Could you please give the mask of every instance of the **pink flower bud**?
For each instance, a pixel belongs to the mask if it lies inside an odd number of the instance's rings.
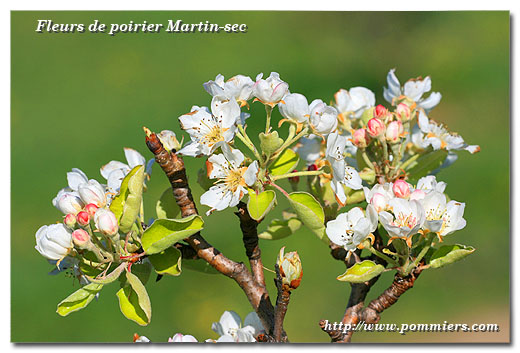
[[[406,198],[410,196],[410,188],[409,184],[405,181],[401,179],[397,179],[393,184],[393,185],[392,189],[396,197],[402,198]]]
[[[94,218],[95,223],[98,230],[105,235],[112,236],[118,233],[118,225],[117,220],[113,212],[107,209],[99,208],[96,212]]]
[[[73,229],[76,224],[76,217],[74,214],[70,213],[71,214],[67,214],[64,219],[64,224],[68,227]]]
[[[420,189],[415,189],[410,195],[410,200],[421,200],[425,198],[426,192],[425,191]]]
[[[85,206],[85,211],[92,217],[94,216],[98,208],[95,204],[91,203],[90,203]]]
[[[90,244],[90,237],[88,233],[84,230],[82,229],[78,229],[73,232],[72,233],[72,238],[73,242],[77,248],[84,249],[89,242]]]
[[[375,208],[378,213],[385,210],[387,206],[387,201],[384,195],[380,193],[375,193],[372,197],[370,201],[370,205],[371,203]]]
[[[403,103],[399,103],[396,109],[396,112],[400,119],[405,122],[409,120],[411,115],[411,111],[409,106]]]
[[[82,211],[77,214],[77,221],[80,226],[84,226],[88,225],[90,221],[90,217],[88,213],[84,211]]]
[[[374,110],[374,117],[376,118],[380,118],[380,119],[384,118],[387,114],[388,112],[386,108],[382,105],[377,105]]]
[[[367,128],[367,130],[370,136],[374,137],[378,137],[383,135],[385,131],[385,124],[380,119],[376,118],[373,118],[368,121]]]
[[[399,141],[401,136],[404,131],[404,128],[400,120],[397,121],[393,121],[388,124],[386,131],[386,137],[387,141],[394,142],[394,143]]]
[[[366,129],[362,128],[363,129],[358,129],[354,131],[353,138],[353,142],[356,147],[364,148],[367,147],[369,138]]]
[[[299,176],[293,176],[295,177],[290,177],[289,180],[291,183],[297,184],[299,181],[300,180]],[[297,172],[297,170],[293,170],[293,174],[295,172]]]

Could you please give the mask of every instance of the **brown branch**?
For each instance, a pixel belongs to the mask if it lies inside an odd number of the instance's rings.
[[[287,310],[289,304],[291,292],[289,287],[283,284],[282,279],[279,268],[280,267],[275,263],[276,278],[274,279],[276,287],[278,292],[276,304],[275,309],[274,329],[273,336],[275,342],[287,342],[287,337],[283,335],[283,324],[284,320]]]
[[[226,257],[219,251],[208,243],[199,232],[184,240],[196,251],[197,256],[207,262],[218,271],[226,276],[234,279],[244,292],[258,315],[268,335],[272,334],[274,326],[274,310],[267,291],[265,287],[258,284],[254,279],[252,275],[244,264],[235,262]],[[198,214],[189,186],[184,165],[182,158],[173,151],[171,153],[164,149],[156,134],[145,128],[147,134],[146,143],[150,151],[154,154],[156,161],[161,167],[170,182],[175,199],[180,208],[182,217],[187,217],[194,214]]]
[[[240,202],[237,206],[238,210],[235,214],[240,218],[240,226],[243,236],[243,241],[247,256],[249,260],[252,273],[255,280],[261,286],[265,287],[264,269],[261,257],[261,251],[258,242],[258,236],[257,229],[259,222],[251,218],[247,210],[247,206],[244,202]]]

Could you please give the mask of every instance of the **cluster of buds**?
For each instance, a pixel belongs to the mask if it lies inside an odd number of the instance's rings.
[[[403,123],[401,119],[405,114],[399,114],[396,108],[396,112],[390,112],[384,107],[381,105],[377,105],[374,110],[374,117],[368,121],[366,129],[370,137],[377,139],[384,139],[390,143],[398,143],[402,137],[405,137]],[[367,141],[360,138],[362,133],[358,133],[358,141],[356,141],[356,132],[354,132],[354,143],[360,148],[366,147]],[[406,106],[405,104],[401,103],[400,106]],[[365,129],[360,129],[356,131],[364,130]]]

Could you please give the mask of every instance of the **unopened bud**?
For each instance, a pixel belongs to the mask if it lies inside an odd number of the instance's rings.
[[[103,234],[108,236],[112,236],[118,233],[118,223],[114,213],[107,209],[99,208],[96,213],[94,218],[95,224],[98,230]]]
[[[310,164],[307,168],[308,171],[314,171],[318,170],[318,168],[316,164]]]
[[[82,211],[77,214],[77,221],[80,226],[85,226],[89,224],[90,220],[90,218],[89,213],[85,212],[86,211]]]
[[[353,136],[353,142],[356,147],[363,148],[367,147],[369,139],[366,129],[362,128],[354,131]]]
[[[396,113],[401,120],[401,121],[405,122],[409,120],[410,120],[411,112],[410,107],[407,105],[403,103],[399,103],[396,109]]]
[[[75,246],[80,249],[84,249],[88,247],[88,245],[90,242],[90,236],[85,230],[81,229],[78,229],[73,232],[72,233],[72,239]]]
[[[164,130],[157,134],[157,135],[163,146],[163,147],[169,151],[175,150],[179,150],[182,146],[176,138],[176,137],[175,133],[169,130]]]
[[[91,203],[90,203],[85,206],[85,211],[92,217],[94,216],[98,208],[95,204]]]
[[[76,224],[76,217],[74,214],[70,213],[71,214],[67,214],[64,219],[64,223],[67,227],[72,228],[74,228]]]
[[[409,184],[405,181],[401,179],[397,179],[393,184],[393,185],[392,189],[396,197],[403,198],[408,198],[410,195],[410,188]]]
[[[300,179],[299,176],[292,176],[294,177],[290,177],[288,178],[290,182],[296,184],[298,183]],[[293,170],[293,173],[298,172],[297,170]]]
[[[382,120],[381,120],[377,118],[373,118],[368,121],[367,126],[367,131],[370,136],[374,137],[378,137],[382,136],[385,132],[385,125]]]
[[[277,260],[277,264],[279,268],[280,275],[282,279],[282,284],[287,286],[291,289],[296,289],[300,284],[303,273],[302,268],[301,261],[297,252],[291,252],[284,254],[285,247],[282,247],[280,251],[279,256]]]
[[[374,110],[374,117],[382,119],[385,118],[388,112],[388,110],[382,105],[380,104],[376,106]]]
[[[426,196],[426,192],[424,190],[420,189],[415,189],[410,195],[410,200],[422,200]]]
[[[403,124],[399,120],[397,121],[393,121],[388,124],[386,131],[386,137],[387,141],[394,143],[399,141],[402,134],[403,134],[404,130]]]
[[[89,180],[88,183],[84,183],[80,185],[78,191],[81,198],[85,203],[92,203],[99,207],[103,207],[106,203],[105,189],[100,183],[95,180]]]
[[[385,210],[387,206],[387,200],[383,194],[379,193],[375,193],[372,197],[370,201],[370,205],[371,203],[375,208],[378,213]]]

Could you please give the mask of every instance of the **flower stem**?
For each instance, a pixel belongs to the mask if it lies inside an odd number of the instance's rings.
[[[397,261],[396,261],[388,256],[380,252],[371,246],[366,248],[373,254],[379,257],[384,260],[388,263],[393,264],[393,265],[398,267],[400,266]]]
[[[251,140],[246,133],[242,125],[238,125],[239,132],[236,133],[236,136],[243,142],[245,146],[251,150],[256,158],[260,161],[262,160],[262,159],[256,148]]]
[[[366,149],[363,149],[361,155],[362,153],[362,157],[365,162],[371,170],[375,170],[375,168],[372,162],[369,158],[366,152]]]
[[[265,134],[268,134],[270,129],[270,124],[271,116],[273,108],[269,105],[265,105],[266,113],[266,125]]]
[[[289,147],[295,142],[308,133],[308,127],[304,128],[301,132],[296,135],[295,136],[296,130],[296,126],[292,123],[289,129],[289,134],[286,140],[282,145],[281,147],[276,150],[270,158],[268,164],[268,165],[272,162],[276,160],[276,159],[285,149]]]
[[[274,187],[284,194],[287,198],[289,198],[289,194],[282,188],[273,182],[271,182],[273,181],[269,182],[269,186],[270,185]]]
[[[398,165],[397,169],[406,169],[408,166],[419,158],[421,154],[418,153],[414,155],[400,165]]]

